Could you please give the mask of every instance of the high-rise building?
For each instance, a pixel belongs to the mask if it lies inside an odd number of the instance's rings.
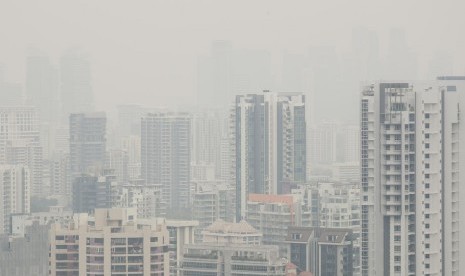
[[[276,94],[265,90],[262,94],[253,94],[236,96],[232,117],[231,129],[233,133],[234,155],[233,160],[234,164],[236,188],[236,216],[238,221],[245,215],[247,198],[249,193],[264,194],[280,194],[288,192],[293,184],[305,182],[306,178],[306,132],[305,109],[305,95],[298,93],[288,93]]]
[[[104,113],[80,113],[76,114],[71,114],[69,118],[69,126],[70,168],[72,176],[78,175],[91,172],[95,173],[102,169],[105,163],[106,153],[106,117]]]
[[[463,178],[458,172],[463,170],[462,133],[465,128],[461,127],[462,115],[459,108],[464,105],[465,77],[441,77],[436,82],[422,83],[377,83],[364,88],[361,95],[361,174],[362,196],[362,232],[361,263],[362,275],[375,275],[384,273],[386,275],[460,275],[464,273],[465,266],[458,253],[464,248],[460,242],[462,234],[460,230],[464,218],[459,210],[463,210],[465,202],[461,200],[465,195],[458,187]]]
[[[190,195],[190,141],[191,137],[190,130],[190,115],[186,113],[151,113],[143,117],[142,122],[141,135],[142,177],[148,184],[156,184],[161,185],[162,191],[162,201],[166,204],[168,209],[172,211],[180,210],[189,208],[191,204]]]
[[[0,198],[3,198],[0,202],[0,234],[9,234],[11,231],[10,227],[11,225],[11,215],[15,213],[26,213],[30,212],[31,182],[29,169],[27,167],[23,166],[1,165],[0,168]]]
[[[91,67],[88,56],[79,50],[70,50],[63,55],[60,60],[61,86],[60,85],[61,93],[61,99],[64,117],[66,118],[69,114],[76,113],[89,112],[93,111],[93,93],[92,86]]]
[[[219,178],[221,174],[221,147],[222,127],[223,117],[221,113],[211,110],[195,113],[192,120],[192,162],[194,166],[205,165],[211,165],[214,169],[214,174],[216,178]]]
[[[5,164],[28,166],[31,179],[31,192],[34,196],[49,192],[42,188],[42,182],[43,165],[42,154],[42,149],[40,141],[40,135],[37,114],[34,108],[22,106],[16,107],[0,107],[0,163]]]
[[[170,265],[168,252],[169,234],[165,224],[160,224],[153,220],[138,220],[134,209],[96,209],[94,214],[91,218],[86,214],[77,214],[75,220],[65,225],[53,224],[50,233],[50,275],[85,275],[89,274],[108,275],[169,275],[169,269]]]

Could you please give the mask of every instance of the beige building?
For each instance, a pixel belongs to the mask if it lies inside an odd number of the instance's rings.
[[[227,244],[243,244],[260,245],[263,235],[257,230],[248,223],[243,220],[238,223],[234,223],[226,222],[222,220],[218,220],[201,232],[203,236],[202,241],[204,243]]]
[[[115,208],[113,209],[96,209],[94,215],[80,214],[76,215],[73,221],[67,225],[53,224],[50,233],[50,275],[162,275],[169,275],[169,255],[168,250],[169,236],[166,224],[157,223],[156,220],[137,220],[136,209],[127,209]]]

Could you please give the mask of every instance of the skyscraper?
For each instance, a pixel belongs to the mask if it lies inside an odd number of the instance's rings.
[[[78,114],[71,114],[69,118],[70,144],[70,167],[72,176],[78,175],[103,168],[106,156],[106,117],[104,113],[80,113]]]
[[[299,93],[278,94],[265,91],[263,94],[253,94],[236,96],[232,117],[233,121],[232,128],[235,148],[233,160],[234,164],[236,188],[236,216],[238,221],[245,215],[247,198],[249,193],[266,194],[279,194],[289,192],[289,187],[295,183],[303,183],[306,179],[306,132],[305,109],[305,96]]]
[[[444,77],[435,82],[425,83],[378,83],[364,88],[361,97],[361,168],[362,202],[362,240],[361,257],[362,275],[460,275],[464,273],[465,266],[459,258],[459,252],[464,246],[460,243],[462,223],[465,216],[458,211],[465,207],[464,192],[458,189],[461,178],[459,171],[464,170],[462,142],[464,129],[459,122],[463,120],[459,107],[464,105],[465,77]]]
[[[149,184],[159,184],[162,191],[162,201],[166,204],[168,209],[174,211],[185,209],[190,207],[190,141],[191,138],[190,129],[191,122],[190,115],[186,113],[150,113],[142,118],[141,136],[142,178]]]

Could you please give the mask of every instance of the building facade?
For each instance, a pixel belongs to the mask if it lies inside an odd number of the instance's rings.
[[[30,213],[31,182],[31,178],[29,170],[27,167],[22,166],[0,165],[0,198],[2,199],[0,202],[0,234],[11,234],[11,215],[15,213]]]
[[[169,236],[166,225],[148,220],[138,220],[135,211],[136,210],[116,208],[112,209],[97,209],[92,217],[82,214],[76,216],[75,220],[67,225],[53,224],[50,233],[50,275],[143,275],[169,275],[169,257],[168,252]]]
[[[70,169],[73,177],[85,173],[95,173],[103,169],[105,164],[106,152],[106,117],[104,113],[78,113],[69,115],[69,129],[70,133],[69,137],[70,153]]]
[[[236,95],[235,103],[232,113],[231,127],[234,147],[233,168],[236,185],[236,220],[240,220],[246,212],[248,193],[265,194],[280,194],[289,192],[291,184],[305,182],[306,178],[306,132],[305,109],[305,96],[299,93],[279,94],[264,91],[263,94]]]
[[[383,273],[387,275],[460,275],[465,267],[460,261],[459,252],[462,248],[460,241],[460,232],[462,217],[459,211],[465,203],[460,201],[464,194],[457,188],[462,176],[458,172],[462,170],[461,137],[464,128],[460,125],[461,117],[460,106],[465,104],[462,92],[465,88],[465,77],[443,77],[435,81],[424,83],[378,83],[364,88],[361,97],[361,165],[362,201],[362,234],[361,261],[362,275],[373,275]]]
[[[190,195],[190,141],[191,137],[190,130],[191,122],[190,115],[186,113],[151,113],[142,118],[141,138],[142,174],[142,178],[149,184],[160,184],[162,189],[162,200],[170,211],[186,209],[190,208],[191,204]]]

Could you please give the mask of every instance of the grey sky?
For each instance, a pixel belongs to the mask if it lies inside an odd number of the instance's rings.
[[[28,47],[34,46],[48,53],[55,61],[69,47],[78,46],[86,50],[92,58],[95,98],[97,107],[107,109],[117,104],[126,102],[158,105],[189,104],[196,93],[196,60],[198,55],[208,53],[212,40],[225,39],[233,41],[235,48],[266,49],[272,54],[273,74],[279,75],[279,64],[282,52],[306,53],[311,45],[332,45],[342,54],[350,48],[352,28],[361,27],[378,32],[381,56],[385,57],[389,28],[399,27],[405,30],[410,48],[418,54],[420,77],[434,51],[443,50],[451,53],[455,60],[454,74],[465,74],[465,1],[264,1],[260,0],[236,1],[209,0],[201,1],[117,1],[111,0],[89,1],[72,1],[54,0],[28,1],[0,0],[0,63],[5,64],[8,80],[23,82],[25,58]]]

